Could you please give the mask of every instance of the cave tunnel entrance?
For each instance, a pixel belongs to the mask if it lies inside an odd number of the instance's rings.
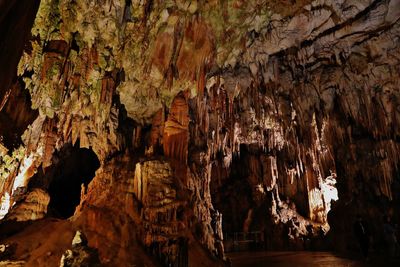
[[[65,148],[66,151],[60,150],[61,156],[60,161],[56,164],[53,178],[49,185],[48,190],[50,196],[49,211],[54,217],[67,218],[73,215],[77,206],[80,202],[81,190],[82,183],[86,188],[95,175],[95,171],[99,168],[100,163],[95,153],[90,149],[74,147]]]
[[[227,172],[223,160],[223,155],[216,155],[217,159],[211,170],[211,182],[210,186],[213,208],[222,214],[222,229],[224,236],[224,244],[226,252],[239,251],[244,251],[292,249],[310,249],[311,240],[321,248],[326,246],[324,237],[330,226],[326,224],[326,212],[330,210],[330,202],[339,200],[336,185],[336,174],[331,172],[330,176],[326,177],[309,187],[303,179],[297,179],[290,182],[290,176],[281,175],[280,180],[276,180],[273,189],[268,189],[268,181],[272,181],[272,173],[277,171],[284,172],[285,163],[291,159],[285,158],[285,153],[267,154],[255,145],[248,145],[240,144],[240,153],[232,155],[232,161]],[[313,217],[309,216],[309,207],[317,216]],[[309,198],[308,191],[312,187],[313,198]]]
[[[92,149],[79,148],[79,144],[73,146],[68,144],[59,151],[55,153],[52,159],[53,165],[43,171],[40,169],[36,176],[30,181],[29,186],[30,188],[35,187],[46,189],[50,196],[50,201],[48,209],[48,216],[64,219],[71,217],[74,213],[76,208],[79,204],[81,195],[82,183],[86,188],[95,175],[95,171],[100,167],[100,163],[96,155]]]
[[[249,251],[253,250],[262,245],[260,237],[256,243],[249,240],[256,236],[258,237],[260,233],[260,228],[259,221],[263,221],[264,217],[258,213],[262,208],[257,206],[253,199],[252,187],[248,177],[251,175],[251,169],[250,162],[252,155],[257,153],[251,150],[245,145],[240,145],[240,154],[233,154],[229,172],[225,171],[224,167],[222,154],[217,154],[218,163],[213,165],[211,176],[214,178],[210,182],[212,201],[215,212],[222,214],[222,227],[224,246],[225,252],[239,251],[244,250]],[[214,214],[212,214],[213,219],[212,223],[213,229],[216,220]],[[255,222],[247,218],[257,216]]]

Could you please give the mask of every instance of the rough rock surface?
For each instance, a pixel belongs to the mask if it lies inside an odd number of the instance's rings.
[[[9,107],[23,97],[16,84],[0,100],[0,114],[7,114],[7,122],[19,122],[15,128],[0,128],[0,135],[11,141],[0,141],[0,175],[1,217],[37,219],[45,215],[47,198],[28,186],[39,176],[46,178],[46,170],[56,164],[54,155],[64,147],[73,145],[94,150],[101,164],[89,186],[83,186],[79,205],[70,221],[88,234],[91,247],[98,249],[101,263],[112,266],[114,258],[131,265],[147,261],[147,254],[166,266],[198,266],[223,264],[223,241],[235,232],[263,231],[267,247],[300,249],[305,236],[325,234],[330,227],[335,247],[352,244],[351,225],[344,218],[352,220],[357,212],[368,218],[377,236],[381,215],[387,213],[399,220],[399,144],[400,0],[239,1],[202,1],[42,0],[31,31],[32,35],[18,65],[18,83],[29,92],[30,100],[16,107],[22,115],[17,117]],[[140,256],[128,251],[140,244],[148,253]],[[20,143],[11,134],[24,131]]]
[[[180,184],[175,179],[169,164],[157,161],[147,161],[142,164],[136,164],[133,190],[136,197],[142,205],[141,214],[141,219],[144,229],[141,237],[145,246],[152,250],[155,255],[168,255],[165,259],[161,259],[165,265],[182,266],[187,265],[187,240],[183,234],[186,228],[184,218],[186,199],[178,199],[176,184]]]
[[[26,221],[32,220],[36,220],[44,218],[47,213],[47,208],[50,201],[50,197],[44,190],[38,189],[34,189],[28,193],[27,193],[24,199],[23,198],[20,203],[16,203],[12,210],[6,216],[5,220]]]
[[[26,262],[24,261],[0,261],[0,266],[9,267],[21,267],[25,266]]]
[[[100,266],[100,263],[97,252],[96,250],[87,246],[87,240],[83,233],[79,231],[77,231],[72,242],[72,250],[68,249],[63,255],[60,261],[60,267],[93,267]]]

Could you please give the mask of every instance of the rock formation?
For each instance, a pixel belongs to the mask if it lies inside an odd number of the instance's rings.
[[[60,262],[60,267],[66,267],[85,266],[89,267],[91,266],[95,267],[96,266],[100,266],[100,260],[99,262],[97,251],[87,246],[87,240],[83,233],[79,231],[77,231],[72,242],[72,250],[68,249],[63,255]]]
[[[7,231],[12,223],[54,217],[61,219],[52,229],[64,229],[66,236],[81,228],[87,235],[90,247],[97,249],[101,264],[108,266],[152,265],[173,266],[224,266],[224,246],[235,232],[262,232],[266,246],[272,249],[302,249],[303,241],[309,235],[322,236],[329,232],[326,245],[340,250],[352,244],[351,221],[359,213],[368,218],[377,236],[383,214],[399,219],[399,187],[400,81],[400,0],[292,0],[217,1],[55,0],[26,1],[32,8],[23,8],[21,1],[0,1],[0,33],[6,37],[0,44],[0,181],[2,235],[12,239]],[[45,246],[23,259],[31,264],[58,262],[67,244],[53,236],[46,244],[60,244],[57,253],[45,254]],[[64,216],[54,200],[77,189],[68,209],[74,214]],[[78,176],[86,165],[91,178]],[[24,228],[16,230],[23,238]],[[95,154],[95,161],[87,153]]]

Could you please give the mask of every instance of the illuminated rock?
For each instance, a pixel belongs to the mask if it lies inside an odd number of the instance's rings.
[[[45,217],[48,195],[30,186],[39,175],[45,185],[65,146],[77,146],[93,150],[101,164],[92,182],[82,185],[79,205],[69,221],[88,235],[89,245],[97,249],[102,263],[144,265],[155,258],[161,265],[192,266],[216,266],[224,264],[223,245],[237,232],[263,232],[265,246],[276,249],[303,249],[303,238],[317,237],[321,239],[328,229],[341,241],[332,243],[338,246],[352,242],[350,227],[343,222],[361,212],[377,230],[381,213],[390,213],[398,217],[398,182],[400,118],[398,107],[400,82],[398,78],[399,66],[400,5],[398,0],[384,1],[325,0],[285,1],[103,1],[101,5],[92,0],[70,1],[42,0],[32,30],[32,35],[18,65],[18,84],[0,91],[0,113],[7,116],[2,125],[18,122],[18,127],[0,127],[0,134],[6,140],[17,140],[15,147],[1,140],[0,175],[1,217],[29,220]],[[0,30],[7,27],[0,12]],[[22,86],[30,95],[23,101]],[[21,141],[12,137],[13,133],[21,134]],[[29,105],[38,112],[30,114]],[[64,257],[70,258],[72,249]]]
[[[47,212],[48,205],[50,201],[50,196],[44,191],[40,189],[34,189],[28,193],[21,203],[17,203],[13,208],[12,211],[7,214],[6,220],[27,221],[32,220],[36,220],[44,218]]]

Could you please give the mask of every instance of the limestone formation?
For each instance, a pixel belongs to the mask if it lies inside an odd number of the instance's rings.
[[[86,179],[77,176],[77,206],[67,207],[74,214],[58,218],[68,220],[72,227],[87,234],[90,247],[97,249],[100,263],[104,265],[223,266],[226,262],[224,245],[232,243],[235,235],[255,232],[263,236],[264,247],[275,249],[304,249],[304,240],[316,238],[332,249],[344,249],[346,244],[354,247],[350,221],[359,213],[369,220],[373,229],[380,229],[382,215],[387,214],[399,220],[400,108],[400,0],[292,0],[159,1],[113,0],[41,0],[38,7],[26,0],[35,8],[23,11],[17,1],[0,2],[0,35],[10,37],[0,42],[0,218],[4,224],[56,216],[59,212],[53,201],[63,192],[55,191],[57,181],[69,191],[76,177],[65,178],[62,174],[78,165],[76,151],[91,151],[99,161],[97,165],[82,157],[93,176]],[[62,258],[62,266],[79,266],[88,257],[85,245],[75,245]],[[10,31],[13,25],[22,31],[18,38]],[[16,23],[13,13],[21,17],[20,23]],[[38,256],[41,263],[47,257],[43,253]]]
[[[100,266],[100,264],[96,250],[87,246],[87,242],[86,238],[82,232],[77,231],[72,242],[72,250],[67,250],[62,256],[59,267],[92,267]]]
[[[49,195],[44,191],[40,189],[34,189],[28,193],[25,198],[20,203],[16,203],[12,211],[7,214],[5,220],[26,221],[32,220],[36,220],[44,218],[47,213],[47,208],[50,201]]]
[[[21,267],[25,266],[26,261],[0,261],[0,266],[9,267]]]
[[[84,234],[80,231],[77,231],[72,241],[72,245],[73,247],[82,246],[86,246],[87,244],[87,239]]]

